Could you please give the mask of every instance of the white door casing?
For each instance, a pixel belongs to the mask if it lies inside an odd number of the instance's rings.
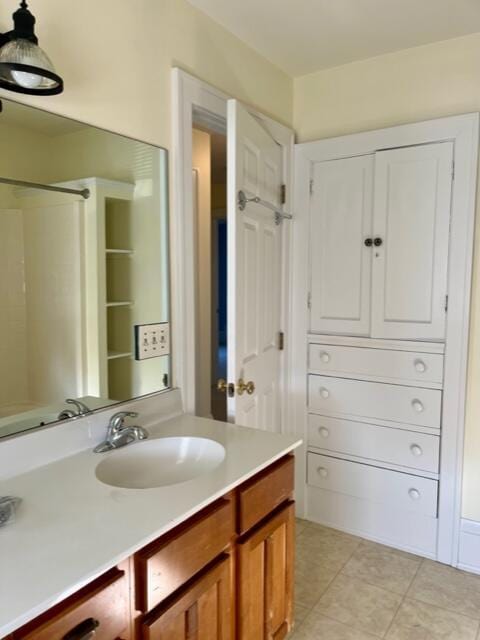
[[[370,335],[371,249],[365,245],[365,240],[371,236],[372,222],[373,155],[367,155],[318,163],[313,166],[313,190],[311,208],[310,249],[311,262],[310,277],[311,306],[310,313],[310,331],[324,333],[345,333],[351,335]]]
[[[372,337],[441,341],[445,339],[446,304],[453,153],[453,142],[445,142],[383,151],[375,153],[374,240],[383,243],[379,246],[373,246],[372,290]]]
[[[276,224],[274,212],[260,203],[249,202],[243,211],[238,207],[238,194],[241,189],[249,199],[256,197],[280,208],[283,159],[282,148],[256,119],[236,100],[229,100],[227,122],[227,165],[228,197],[227,214],[228,236],[228,380],[237,387],[234,395],[228,397],[228,419],[243,425],[274,431],[280,430],[280,392],[281,356],[278,346],[278,335],[281,328],[282,244],[283,223]],[[239,379],[255,384],[255,392],[238,394]]]

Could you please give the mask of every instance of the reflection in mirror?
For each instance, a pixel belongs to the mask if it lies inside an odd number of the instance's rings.
[[[163,149],[3,99],[3,111],[0,115],[0,290],[0,438],[44,424],[81,415],[98,408],[165,389],[169,383],[169,336],[167,154]],[[52,185],[62,190],[49,190]]]

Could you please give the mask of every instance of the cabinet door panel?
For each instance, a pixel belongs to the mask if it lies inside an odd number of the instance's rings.
[[[371,236],[372,221],[373,155],[318,163],[314,167],[314,192],[312,197],[310,246],[311,264],[311,307],[310,330],[316,332],[362,335],[370,335],[370,301],[372,248],[364,245],[365,239]]]
[[[232,561],[230,557],[226,557],[211,569],[202,575],[190,586],[185,589],[172,601],[167,603],[159,611],[152,614],[142,623],[142,639],[147,640],[233,640],[233,624]]]
[[[453,143],[447,142],[392,150],[377,153],[375,159],[374,236],[382,239],[383,245],[374,248],[373,271],[372,337],[406,339],[443,340],[445,333],[445,299],[447,288],[448,247],[451,198]]]
[[[293,579],[294,555],[294,504],[290,504],[247,537],[245,541],[238,543],[238,607],[237,628],[239,640],[266,640],[283,638],[292,627]]]

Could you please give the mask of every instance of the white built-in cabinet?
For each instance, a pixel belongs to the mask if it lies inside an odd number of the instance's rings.
[[[444,340],[447,303],[447,283],[449,228],[453,163],[453,142],[436,143],[386,150],[363,156],[320,162],[313,165],[311,216],[310,329],[312,333],[340,334],[384,339],[438,341]]]
[[[311,164],[308,371],[307,487],[308,497],[307,516],[323,523],[430,556],[436,555],[442,436],[442,407],[447,306],[447,284],[453,169],[453,142],[438,142],[377,151],[369,154],[315,162]]]

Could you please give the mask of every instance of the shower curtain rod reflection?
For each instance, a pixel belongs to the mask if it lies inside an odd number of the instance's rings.
[[[67,193],[81,196],[85,199],[88,199],[90,196],[90,190],[86,188],[84,189],[73,189],[69,188],[26,181],[18,180],[2,177],[0,177],[0,183],[7,184],[15,186],[25,187],[42,190],[46,190],[56,192]]]

